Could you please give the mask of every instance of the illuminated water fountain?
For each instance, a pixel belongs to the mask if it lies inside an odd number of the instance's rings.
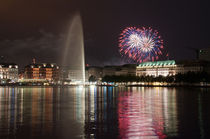
[[[78,14],[75,14],[70,24],[66,41],[63,56],[63,66],[67,67],[68,73],[68,79],[72,81],[71,82],[78,84],[84,84],[85,80],[85,75],[84,50],[84,44],[83,31],[82,22],[80,14],[76,13]]]

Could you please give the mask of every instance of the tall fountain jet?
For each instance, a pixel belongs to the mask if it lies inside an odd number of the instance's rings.
[[[84,84],[85,80],[85,75],[84,50],[84,45],[83,30],[81,17],[79,13],[76,13],[73,18],[70,24],[67,37],[66,40],[63,56],[63,66],[67,68],[68,74],[68,78],[73,82],[77,83]]]

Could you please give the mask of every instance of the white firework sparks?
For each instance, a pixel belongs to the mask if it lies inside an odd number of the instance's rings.
[[[152,51],[153,47],[154,48],[155,43],[153,39],[151,39],[147,36],[142,35],[142,36],[138,34],[132,34],[129,36],[129,40],[128,44],[129,44],[131,48],[136,47],[138,47],[141,51],[145,52],[149,52]]]

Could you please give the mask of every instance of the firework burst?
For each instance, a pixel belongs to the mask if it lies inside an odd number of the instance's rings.
[[[125,57],[128,57],[128,59],[132,60],[138,63],[149,61],[154,61],[159,60],[162,55],[163,57],[163,41],[161,38],[161,36],[159,36],[157,31],[152,29],[153,28],[144,28],[146,27],[141,28],[131,27],[127,27],[127,28],[123,30],[124,31],[120,34],[119,41],[119,50],[121,55]]]

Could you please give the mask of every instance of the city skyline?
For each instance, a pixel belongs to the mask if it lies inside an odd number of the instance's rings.
[[[164,41],[164,46],[167,50],[169,54],[169,58],[177,60],[184,59],[195,59],[196,55],[193,48],[198,49],[209,47],[208,33],[210,29],[208,25],[209,23],[208,17],[210,12],[207,6],[209,2],[185,1],[170,2],[162,0],[163,1],[125,1],[97,1],[93,0],[88,2],[80,1],[77,2],[73,0],[53,1],[22,0],[9,2],[1,1],[0,4],[1,27],[0,40],[0,45],[2,49],[0,55],[4,55],[8,62],[13,62],[23,66],[28,64],[34,56],[38,61],[49,62],[54,62],[60,64],[60,57],[63,44],[65,40],[66,31],[71,18],[75,11],[80,11],[83,19],[85,47],[86,64],[94,65],[98,66],[103,65],[117,65],[125,63],[119,54],[118,41],[119,35],[123,29],[129,26],[135,26],[139,27],[144,26],[158,30]]]
[[[210,114],[208,110],[210,105],[210,44],[209,40],[210,24],[210,2],[194,0],[122,0],[0,0],[0,103],[0,138],[13,138],[17,139],[28,138],[50,139],[83,138],[105,139],[120,138],[140,138],[157,139],[174,138],[181,139],[192,138],[203,139],[209,137]]]

